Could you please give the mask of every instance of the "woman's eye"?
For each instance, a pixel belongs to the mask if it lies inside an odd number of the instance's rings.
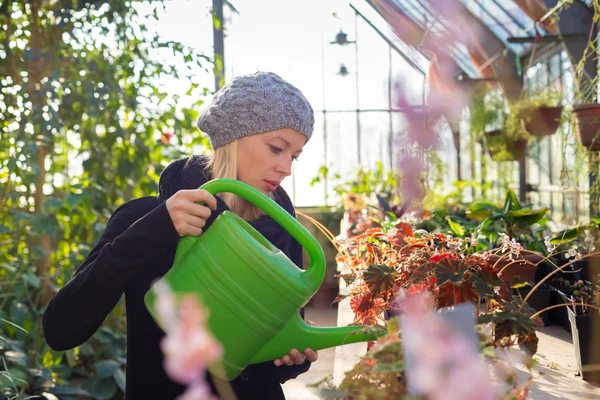
[[[276,154],[280,153],[282,150],[282,149],[275,146],[270,145],[272,146],[270,146],[272,152]]]

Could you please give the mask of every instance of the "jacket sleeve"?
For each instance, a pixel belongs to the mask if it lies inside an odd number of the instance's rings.
[[[157,205],[156,199],[148,197],[131,201],[118,208],[111,217],[99,241],[68,283],[56,293],[45,310],[43,317],[43,328],[45,339],[50,347],[59,351],[73,348],[83,343],[92,336],[119,301],[131,277],[141,268],[149,262],[167,246],[175,246],[179,237],[164,202]]]

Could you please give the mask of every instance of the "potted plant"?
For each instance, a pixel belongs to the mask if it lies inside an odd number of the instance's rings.
[[[387,330],[387,334],[367,346],[367,354],[350,370],[337,388],[326,388],[345,398],[370,398],[377,393],[385,393],[386,398],[399,398],[407,394],[405,377],[406,369],[403,347],[407,342],[397,324],[397,316],[407,313],[401,299],[420,293],[428,293],[432,308],[438,310],[464,303],[481,304],[483,299],[494,300],[485,302],[485,307],[473,307],[478,326],[479,349],[488,349],[482,354],[490,354],[517,345],[529,356],[537,351],[536,323],[531,317],[532,309],[515,301],[505,302],[497,293],[497,288],[503,284],[498,278],[497,272],[486,260],[486,254],[477,250],[478,245],[476,236],[461,238],[412,229],[411,225],[399,222],[395,227],[387,228],[385,224],[346,241],[337,259],[349,268],[340,278],[348,283],[348,293],[338,296],[338,301],[348,297],[355,318],[352,324],[368,325],[365,330]],[[384,318],[386,310],[389,317]]]
[[[584,146],[589,150],[596,151],[600,151],[600,104],[596,103],[590,103],[584,104],[575,105],[573,109],[573,115],[575,122],[575,126],[579,141]]]
[[[480,141],[488,153],[494,161],[508,161],[517,160],[525,156],[528,140],[528,135],[521,129],[508,124],[508,104],[499,88],[491,88],[480,84],[473,92],[471,100],[471,129],[476,139]]]
[[[540,311],[545,309],[551,305],[551,297],[554,290],[550,285],[542,284],[529,296],[526,302],[533,310]],[[516,286],[513,290],[513,294],[520,297],[521,299],[525,299],[531,291],[534,285],[533,282],[527,282]],[[545,326],[551,325],[554,321],[553,321],[549,312],[545,312],[540,315]]]
[[[597,278],[593,284],[589,282],[579,281],[575,282],[572,288],[572,293],[571,297],[572,305],[567,308],[572,333],[575,356],[579,371],[583,380],[600,385],[600,371],[596,370],[586,370],[586,365],[600,365],[600,353],[597,348],[593,343],[597,341],[597,335],[593,330],[600,326],[600,315],[596,306],[600,305],[600,295],[599,288],[600,280]]]
[[[574,79],[575,89],[575,100],[572,115],[578,139],[583,146],[592,151],[600,151],[600,105],[597,100],[599,77],[597,74],[591,77],[586,74],[586,64],[592,62],[597,65],[599,53],[598,47],[594,42],[593,36],[590,32],[590,39],[575,69]],[[594,21],[597,21],[600,11],[600,3],[591,1],[590,6],[593,10],[594,14]]]
[[[500,162],[505,161],[516,161],[522,159],[526,154],[530,136],[521,123],[521,113],[514,110],[514,105],[509,103],[503,98],[492,98],[489,104],[497,109],[498,117],[497,121],[501,121],[500,128],[485,132],[483,139],[488,153],[494,161]]]
[[[514,125],[514,129],[518,129],[519,127],[530,135],[537,137],[544,137],[554,134],[560,125],[563,108],[561,104],[561,94],[555,91],[549,90],[532,96],[528,96],[518,100],[511,105],[511,112],[509,123]]]
[[[504,285],[501,289],[501,294],[506,300],[510,299],[510,287],[514,284],[513,277],[522,281],[534,281],[537,267],[546,257],[544,253],[525,249],[514,238],[519,229],[529,229],[544,218],[547,208],[535,209],[528,206],[522,207],[514,191],[509,189],[505,197],[505,202],[501,208],[489,202],[483,201],[473,203],[469,208],[469,216],[482,220],[478,231],[484,236],[492,238],[491,245],[494,249],[488,257],[488,263],[498,270]],[[507,233],[497,233],[503,231]]]

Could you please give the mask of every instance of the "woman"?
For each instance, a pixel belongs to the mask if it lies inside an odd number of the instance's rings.
[[[43,316],[44,333],[49,346],[56,350],[66,350],[80,345],[93,335],[124,293],[126,298],[127,318],[127,377],[126,396],[128,400],[155,399],[172,400],[184,391],[184,387],[173,382],[165,375],[159,343],[164,334],[157,326],[144,305],[144,296],[154,281],[164,275],[172,266],[178,239],[184,235],[201,235],[221,212],[229,209],[248,221],[297,265],[302,267],[302,247],[279,224],[243,199],[227,193],[215,197],[197,187],[214,178],[235,178],[267,194],[295,217],[293,204],[279,183],[290,174],[293,160],[297,159],[313,132],[314,118],[312,107],[300,91],[275,74],[259,72],[237,78],[219,91],[206,111],[199,116],[198,127],[208,135],[214,151],[211,156],[194,156],[173,162],[161,174],[158,197],[150,196],[130,201],[118,208],[111,217],[98,243],[72,278],[52,299]],[[277,360],[249,366],[231,384],[239,399],[285,399],[280,383],[306,372],[319,355],[308,348],[303,354],[292,348],[289,355]],[[210,374],[207,378],[216,394]]]

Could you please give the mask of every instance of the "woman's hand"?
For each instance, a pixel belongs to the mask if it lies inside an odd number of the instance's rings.
[[[292,349],[289,354],[284,356],[283,358],[274,360],[274,364],[278,367],[282,365],[290,366],[303,364],[307,358],[311,362],[317,361],[318,357],[318,352],[311,349],[307,349],[302,353],[295,349]],[[313,326],[316,325],[311,321],[306,320],[306,323]]]
[[[318,357],[318,352],[311,349],[306,349],[304,353],[300,353],[297,349],[292,349],[289,355],[285,355],[283,358],[274,360],[274,364],[278,367],[282,365],[290,366],[303,364],[307,359],[311,362],[317,361]]]
[[[189,235],[198,236],[202,234],[205,224],[211,213],[211,209],[216,211],[217,201],[215,197],[207,191],[198,189],[182,190],[177,192],[166,201],[166,207],[168,211],[175,228],[180,236]],[[201,201],[210,206],[201,205],[196,203]]]

